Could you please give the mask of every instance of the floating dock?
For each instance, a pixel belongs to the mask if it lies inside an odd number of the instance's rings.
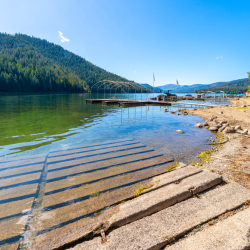
[[[177,105],[175,106],[180,106],[187,107],[185,106],[194,107],[216,107],[217,105],[206,104],[196,103],[179,102],[159,101],[150,100],[146,101],[137,100],[121,99],[86,99],[85,102],[88,103],[94,104],[96,103],[100,103],[108,105],[109,104],[117,104],[124,107],[130,106],[153,105],[168,106],[172,106]]]

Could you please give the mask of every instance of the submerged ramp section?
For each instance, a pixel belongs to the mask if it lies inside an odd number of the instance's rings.
[[[164,173],[174,159],[159,154],[151,148],[146,146],[139,142],[132,139],[123,140],[116,140],[93,144],[82,144],[53,151],[48,154],[43,155],[15,158],[0,161],[0,227],[1,231],[0,240],[0,248],[15,249],[19,247],[23,249],[32,249],[39,248],[40,244],[44,244],[46,239],[52,239],[55,245],[64,233],[70,230],[74,230],[74,234],[77,238],[85,220],[104,208],[129,197],[133,197],[139,182],[146,181],[153,176]]]

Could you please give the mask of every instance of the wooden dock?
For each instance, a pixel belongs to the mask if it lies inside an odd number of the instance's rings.
[[[216,107],[216,105],[207,104],[197,103],[177,102],[161,101],[153,100],[143,101],[139,100],[119,99],[86,99],[85,102],[88,103],[94,104],[97,103],[101,103],[106,105],[111,104],[117,104],[124,107],[133,106],[155,105],[166,106],[170,106],[197,107]]]

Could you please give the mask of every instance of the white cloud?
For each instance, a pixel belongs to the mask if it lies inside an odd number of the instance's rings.
[[[224,57],[220,56],[215,58],[216,59],[219,60],[217,59],[222,59]]]
[[[70,40],[68,38],[64,37],[62,32],[60,31],[58,31],[59,35],[61,39],[61,42],[69,42]]]

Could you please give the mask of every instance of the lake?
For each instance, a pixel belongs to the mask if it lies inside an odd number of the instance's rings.
[[[200,117],[186,116],[178,116],[163,112],[163,107],[159,106],[147,106],[123,108],[116,105],[103,106],[102,104],[85,104],[85,99],[90,98],[97,97],[97,95],[91,94],[30,94],[2,94],[0,96],[0,157],[8,157],[21,156],[46,153],[53,149],[63,148],[76,145],[78,143],[95,143],[102,142],[109,139],[126,138],[133,138],[138,140],[157,149],[161,153],[190,158],[189,154],[194,151],[197,152],[203,150],[207,140],[212,134],[208,131],[204,129],[201,130],[194,127],[194,123],[202,121]],[[136,99],[145,99],[152,94],[136,94]],[[176,133],[177,129],[184,130],[183,134]],[[129,99],[135,98],[135,94],[130,94]],[[169,111],[177,108],[167,107]],[[123,95],[122,98],[128,98],[128,95]],[[99,94],[99,98],[104,97]],[[107,93],[105,98],[109,97]]]
[[[195,123],[204,121],[199,117],[190,115],[178,115],[163,111],[164,107],[171,111],[178,108],[169,106],[143,106],[123,108],[116,105],[86,104],[84,99],[97,97],[97,94],[14,94],[0,93],[0,100],[0,229],[2,233],[0,237],[0,248],[11,250],[19,248],[30,249],[35,245],[34,249],[47,249],[56,248],[80,236],[82,232],[92,226],[95,214],[103,212],[107,208],[134,196],[137,190],[145,186],[152,177],[168,172],[173,166],[173,160],[187,163],[197,160],[196,156],[201,152],[210,148],[209,143],[216,136],[207,130],[195,128]],[[121,98],[133,98],[146,100],[154,94],[131,94],[116,97]],[[179,133],[175,131],[183,129],[184,133]],[[106,98],[113,98],[106,93]],[[98,98],[105,97],[99,93]]]

